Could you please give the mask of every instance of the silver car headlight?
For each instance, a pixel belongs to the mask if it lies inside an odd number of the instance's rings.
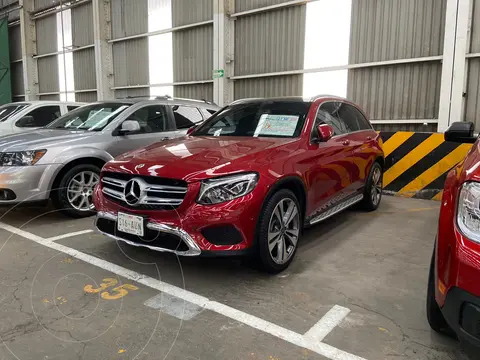
[[[258,174],[254,173],[245,173],[241,174],[213,179],[203,180],[201,186],[197,202],[206,205],[216,204],[232,200],[239,197],[245,196],[253,190],[257,184],[258,180]]]
[[[480,243],[480,183],[474,182],[468,182],[463,184],[459,197],[457,212],[457,223],[460,230],[464,235],[473,241]]]
[[[0,166],[28,166],[36,164],[45,154],[47,150],[36,150],[32,151],[8,152],[0,153]]]

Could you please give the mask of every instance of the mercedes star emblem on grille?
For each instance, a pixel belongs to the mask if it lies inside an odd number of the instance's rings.
[[[132,206],[136,205],[139,201],[141,196],[142,191],[141,186],[138,180],[134,179],[130,180],[130,182],[129,180],[125,186],[124,191],[125,200],[127,204]]]

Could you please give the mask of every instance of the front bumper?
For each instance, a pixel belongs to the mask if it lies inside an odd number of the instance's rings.
[[[14,194],[13,198],[5,199],[0,199],[0,205],[7,205],[11,204],[32,202],[45,200],[49,198],[50,188],[56,175],[62,165],[54,164],[48,165],[39,165],[16,167],[0,167],[0,190],[8,190]]]
[[[457,287],[452,287],[448,293],[443,307],[442,312],[448,324],[457,335],[461,341],[476,349],[480,349],[480,297],[475,296],[464,290]]]

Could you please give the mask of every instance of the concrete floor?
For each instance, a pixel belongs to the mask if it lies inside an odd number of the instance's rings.
[[[216,259],[182,258],[126,246],[92,232],[55,240],[53,248],[42,243],[46,239],[92,228],[92,219],[70,220],[47,209],[20,209],[4,214],[0,221],[15,228],[0,231],[0,340],[0,359],[180,359],[184,360],[219,359],[275,360],[286,359],[324,359],[328,358],[384,360],[397,359],[468,359],[456,341],[433,333],[428,326],[425,314],[425,299],[428,270],[437,224],[439,202],[384,197],[380,208],[374,213],[347,211],[306,231],[294,261],[288,271],[276,276],[265,275],[241,259]],[[249,314],[281,327],[287,333],[304,334],[336,305],[350,309],[350,313],[323,339],[326,349],[341,350],[352,355],[333,354],[325,357],[282,338],[273,331],[262,331],[248,325]],[[240,311],[238,317],[222,315],[182,301],[183,314],[175,313],[177,299],[164,296],[162,310],[146,307],[145,302],[153,303],[160,293],[140,280],[132,281],[117,275],[115,264],[122,267],[200,295]],[[131,285],[126,296],[116,298],[121,291],[110,291],[110,300],[94,292],[102,283],[115,282]],[[102,268],[82,260],[82,253],[92,255],[110,265]],[[187,310],[192,312],[190,320],[186,315]]]

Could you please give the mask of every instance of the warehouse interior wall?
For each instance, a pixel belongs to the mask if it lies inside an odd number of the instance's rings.
[[[451,41],[451,30],[446,34],[447,7],[458,9],[467,2],[469,7],[468,47],[465,55],[464,96],[459,120],[478,122],[477,118],[480,90],[480,0],[320,0],[302,1],[280,0],[78,0],[34,0],[31,16],[34,26],[35,52],[34,57],[36,74],[24,74],[20,18],[17,0],[3,0],[3,8],[8,17],[11,81],[14,102],[29,98],[95,101],[98,97],[96,66],[99,60],[96,48],[95,27],[109,27],[108,37],[104,39],[110,47],[108,79],[112,79],[111,94],[115,97],[162,95],[214,100],[215,72],[229,68],[221,80],[226,85],[222,91],[231,92],[226,98],[234,100],[247,97],[310,96],[321,94],[345,96],[365,109],[377,129],[384,131],[436,131],[442,113],[442,88],[449,88],[445,78],[448,71],[444,66],[444,51]],[[227,31],[230,25],[234,35],[225,54],[214,47],[222,35],[228,43]],[[100,3],[109,5],[101,24],[94,22],[94,10]],[[28,75],[38,84],[38,92],[33,94],[25,86]],[[223,8],[219,17],[213,10]]]

